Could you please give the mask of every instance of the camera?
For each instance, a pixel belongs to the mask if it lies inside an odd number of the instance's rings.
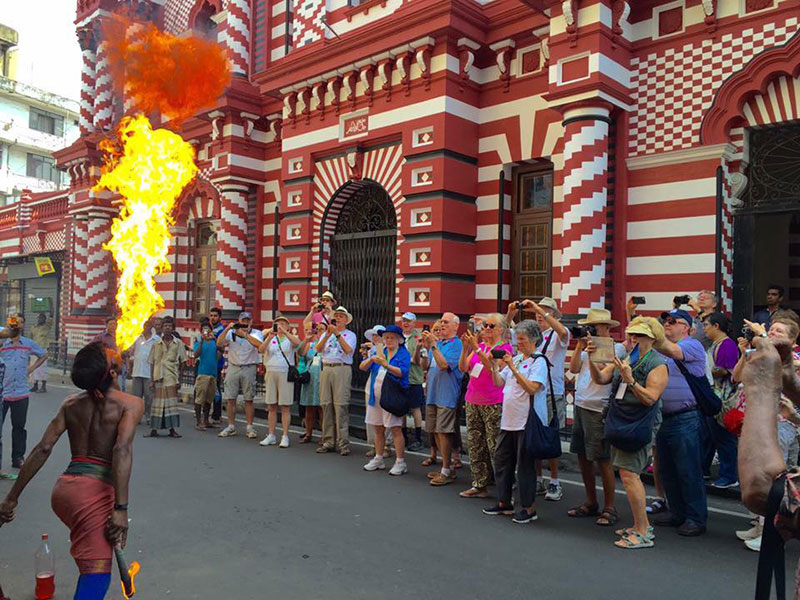
[[[517,301],[515,304],[515,308],[519,311],[523,310],[524,306],[524,303],[521,301]]]
[[[321,312],[325,309],[325,305],[321,303],[317,303],[314,308],[315,311],[317,312]]]
[[[674,306],[679,306],[688,304],[690,300],[690,296],[688,295],[683,295],[679,296],[675,296],[673,299],[673,303],[676,305]]]
[[[634,305],[642,305],[646,303],[645,297],[643,296],[635,296],[631,298],[631,303]]]
[[[750,328],[746,326],[742,328],[742,332],[743,336],[748,342],[752,342],[753,338],[754,340],[755,335],[754,331]]]
[[[334,326],[337,326],[337,320],[335,319],[331,319],[330,324]]]
[[[235,323],[232,328],[232,329],[236,330],[241,329],[245,329],[249,326],[241,323]]]
[[[423,332],[428,331],[430,331],[430,325],[428,324],[424,324],[422,328],[422,330]]]
[[[595,326],[571,326],[570,329],[570,333],[573,338],[578,339],[586,337],[587,335],[596,336],[597,334],[597,330]]]
[[[501,359],[507,354],[506,350],[496,348],[491,350],[491,356],[495,359]]]
[[[278,326],[277,322],[273,322],[272,327],[272,331],[273,333],[277,333],[278,331]]]

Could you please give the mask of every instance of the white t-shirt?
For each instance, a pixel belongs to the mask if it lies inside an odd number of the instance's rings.
[[[261,357],[256,347],[254,346],[245,338],[234,336],[234,330],[229,330],[225,338],[228,343],[228,347],[227,360],[229,364],[240,366],[257,364],[261,361]],[[263,336],[261,332],[252,328],[248,334],[263,342]]]
[[[567,351],[570,341],[570,334],[567,328],[566,342],[562,342],[560,338],[552,328],[543,332],[543,341],[536,350],[540,354],[547,343],[547,351],[543,353],[547,356],[552,366],[551,371],[551,376],[553,387],[553,394],[557,396],[564,396],[564,382],[565,364]],[[549,345],[546,341],[550,339]]]
[[[161,339],[157,334],[153,333],[150,337],[146,339],[141,334],[135,341],[133,347],[133,358],[132,377],[147,378],[149,379],[151,375],[151,367],[148,360],[152,346]]]
[[[575,404],[582,408],[598,412],[602,412],[608,402],[611,391],[612,384],[597,384],[591,379],[590,364],[587,352],[583,351],[581,353],[582,366],[577,376],[575,387]],[[614,345],[615,356],[621,360],[625,358],[627,354],[624,344],[616,343]]]
[[[287,372],[289,365],[296,366],[295,355],[295,348],[287,337],[284,337],[279,344],[277,337],[273,337],[264,352],[263,358],[266,369]],[[283,355],[281,354],[282,349]]]
[[[530,396],[521,385],[509,367],[505,367],[500,373],[505,383],[503,390],[503,399],[501,419],[501,429],[508,431],[523,431],[527,422],[530,406]],[[547,368],[546,361],[542,358],[529,357],[525,359],[522,355],[518,355],[513,359],[516,367],[524,377],[530,381],[542,384],[534,396],[534,409],[543,423],[547,424]]]
[[[357,337],[355,333],[349,330],[344,330],[340,335],[352,350],[348,355],[343,350],[339,341],[334,335],[331,335],[327,341],[322,351],[322,355],[323,363],[338,363],[353,364],[353,354],[357,347]]]

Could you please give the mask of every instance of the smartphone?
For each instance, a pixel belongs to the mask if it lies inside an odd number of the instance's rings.
[[[422,331],[430,331],[430,325],[428,324],[424,324],[422,328]]]
[[[467,325],[467,329],[471,334],[475,334],[475,330],[476,331],[474,322],[470,321],[468,321]]]
[[[491,352],[491,356],[495,359],[501,359],[507,354],[506,350],[500,349],[492,349]]]
[[[635,296],[631,298],[631,303],[634,305],[642,305],[646,303],[646,300],[644,296]]]
[[[272,327],[272,331],[273,333],[277,333],[278,331],[278,326],[277,322],[273,322]]]

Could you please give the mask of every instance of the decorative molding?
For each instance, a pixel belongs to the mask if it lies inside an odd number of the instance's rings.
[[[677,150],[674,151],[628,158],[626,163],[629,170],[635,170],[683,164],[702,160],[721,159],[730,160],[735,154],[737,150],[734,144],[724,143]]]
[[[490,45],[490,49],[496,53],[496,62],[500,75],[500,79],[504,85],[504,92],[508,92],[509,90],[511,76],[510,67],[515,50],[515,42],[511,39],[506,39]]]

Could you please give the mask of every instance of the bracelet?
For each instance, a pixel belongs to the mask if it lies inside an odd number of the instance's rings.
[[[128,509],[128,504],[126,503],[124,504],[114,504],[114,511],[127,511]]]

